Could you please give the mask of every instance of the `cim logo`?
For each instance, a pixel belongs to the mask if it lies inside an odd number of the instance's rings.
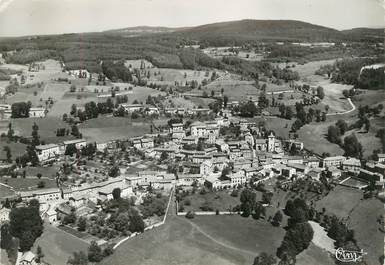
[[[356,262],[361,261],[363,256],[367,254],[366,252],[363,252],[362,248],[361,251],[355,251],[345,250],[342,248],[338,248],[335,253],[336,259],[342,262]]]

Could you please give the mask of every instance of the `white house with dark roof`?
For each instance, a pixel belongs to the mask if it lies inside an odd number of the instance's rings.
[[[30,108],[29,111],[29,116],[30,118],[39,117],[45,117],[46,113],[46,109],[44,108]]]
[[[36,152],[40,163],[51,162],[49,161],[54,161],[56,158],[60,153],[60,149],[58,145],[56,144],[47,144],[45,145],[40,145],[35,147]]]

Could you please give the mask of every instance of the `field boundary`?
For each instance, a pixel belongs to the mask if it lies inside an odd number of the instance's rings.
[[[172,198],[173,198],[174,187],[173,187],[170,192],[169,200],[167,206],[165,213],[165,214],[162,221],[154,224],[145,228],[144,231],[152,230],[153,229],[160,226],[164,225],[165,221],[166,221]],[[136,232],[124,238],[115,244],[113,247],[114,250],[118,247],[123,243],[129,239],[141,234],[141,233]]]

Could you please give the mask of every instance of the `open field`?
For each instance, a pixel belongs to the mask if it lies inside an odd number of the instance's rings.
[[[149,83],[153,83],[161,85],[175,85],[175,82],[177,82],[181,85],[185,85],[185,82],[197,81],[200,85],[204,79],[209,80],[211,76],[214,71],[213,70],[207,71],[197,71],[185,69],[160,68],[159,68],[151,68],[145,70],[150,73],[150,77],[147,82]],[[220,71],[216,71],[217,74],[222,75],[224,74]]]
[[[23,191],[37,189],[37,183],[41,181],[45,181],[45,188],[50,188],[57,187],[56,182],[55,180],[51,179],[44,178],[40,179],[36,178],[20,178],[22,177],[14,178],[10,178],[0,177],[0,182],[8,185],[12,187],[16,190],[19,191]]]
[[[234,197],[231,196],[231,191],[223,190],[225,191],[212,192],[208,192],[204,194],[201,194],[197,191],[195,194],[187,196],[184,199],[180,204],[181,205],[182,203],[185,209],[184,211],[187,212],[191,210],[196,211],[202,211],[200,208],[202,205],[207,204],[213,209],[213,211],[217,210],[222,211],[228,211],[234,207],[240,204],[239,197],[240,196]],[[185,202],[187,201],[191,202],[191,205],[186,205]]]
[[[27,65],[15,64],[2,64],[0,67],[2,69],[8,69],[16,71],[26,71],[28,70],[28,66]]]
[[[363,157],[367,157],[373,154],[373,150],[381,149],[382,144],[379,138],[375,137],[377,130],[373,128],[372,128],[367,132],[362,130],[354,129],[349,131],[345,133],[343,138],[354,133],[356,136],[359,142],[362,144],[363,148]],[[385,123],[382,127],[383,128],[385,127]]]
[[[320,155],[325,152],[330,154],[331,156],[336,155],[341,155],[345,152],[336,144],[330,143],[325,137],[328,127],[335,124],[335,121],[330,122],[329,120],[325,122],[315,123],[308,124],[303,126],[298,132],[299,138],[304,143],[304,147]]]
[[[350,213],[360,202],[363,197],[362,191],[354,189],[341,186],[337,186],[336,188],[331,191],[328,195],[317,202],[317,209],[321,211],[324,206],[327,213],[335,214],[337,217],[342,218],[347,217]]]
[[[74,252],[82,251],[86,253],[88,248],[88,244],[80,239],[59,229],[48,224],[45,224],[44,229],[42,236],[37,239],[34,245],[35,252],[38,245],[41,247],[45,255],[44,260],[50,264],[62,265],[66,265],[68,259],[72,254]]]
[[[118,248],[113,255],[102,261],[101,264],[112,264],[116,265],[125,264],[155,264],[159,265],[166,264],[213,264],[218,265],[229,264],[251,264],[255,256],[262,251],[267,251],[271,253],[275,253],[275,249],[280,243],[284,233],[283,229],[273,227],[269,224],[259,224],[251,218],[245,219],[239,216],[235,215],[233,216],[200,216],[190,221],[182,217],[170,217],[165,225],[145,233],[127,241]]]
[[[62,141],[67,140],[68,137],[56,137],[56,129],[61,128],[69,128],[68,125],[59,118],[53,117],[46,117],[44,118],[28,118],[12,119],[11,122],[14,129],[16,134],[17,132],[21,136],[27,137],[31,137],[32,129],[33,124],[36,123],[39,128],[38,132],[41,141],[46,141],[46,143],[53,142]],[[52,138],[57,138],[56,141]]]
[[[364,256],[364,258],[367,262],[367,264],[380,264],[379,261],[380,256],[384,254],[384,233],[379,230],[381,225],[376,221],[382,214],[384,210],[384,206],[382,202],[377,199],[368,199],[360,202],[353,210],[350,214],[350,217],[348,221],[348,225],[355,231],[355,237],[357,241],[358,246],[369,254]]]
[[[13,160],[18,157],[23,155],[26,151],[26,149],[27,145],[21,143],[9,142],[5,139],[0,139],[0,158],[2,159],[6,159],[6,152],[4,151],[4,147],[7,146],[9,146],[11,151],[12,158]]]
[[[310,243],[309,247],[298,255],[296,258],[296,264],[299,265],[308,265],[312,264],[327,265],[333,265],[335,264],[334,260],[328,252],[320,248],[313,243]]]
[[[354,230],[358,246],[369,254],[363,257],[370,264],[378,264],[379,257],[383,254],[384,235],[379,229],[380,225],[377,221],[377,218],[383,213],[383,205],[378,199],[370,199],[362,200],[363,196],[362,191],[340,186],[337,186],[334,190],[329,193],[326,197],[317,202],[317,209],[320,210],[325,207],[327,213],[334,214],[340,218],[345,218],[349,227]]]
[[[212,90],[218,95],[220,94],[222,87],[224,91],[223,94],[228,96],[230,101],[235,101],[246,100],[251,97],[255,98],[259,96],[260,90],[254,86],[255,81],[245,81],[239,80],[239,77],[232,75],[228,74],[210,83],[204,88],[200,91],[195,88],[194,92],[199,93],[203,93],[205,90],[210,96]]]
[[[90,141],[103,142],[114,139],[123,139],[131,137],[136,136],[142,135],[146,133],[150,133],[150,125],[141,123],[131,123],[130,119],[126,118],[114,117],[99,117],[98,118],[89,120],[79,126],[80,131],[83,135],[83,137]]]
[[[6,197],[15,195],[15,192],[10,189],[10,188],[3,185],[0,185],[0,201],[1,201]]]
[[[26,175],[28,176],[35,177],[39,173],[41,174],[43,178],[55,178],[56,176],[56,172],[58,171],[60,166],[58,165],[54,165],[50,166],[46,166],[42,167],[43,166],[33,167],[27,167],[22,170],[26,170]]]

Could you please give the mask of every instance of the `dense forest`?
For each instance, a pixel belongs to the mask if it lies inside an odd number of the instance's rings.
[[[333,66],[331,70],[332,74],[332,82],[338,82],[353,85],[357,88],[366,89],[384,89],[384,67],[376,69],[368,68],[361,69],[365,66],[383,62],[383,58],[356,58],[354,59],[346,59],[337,61]]]

